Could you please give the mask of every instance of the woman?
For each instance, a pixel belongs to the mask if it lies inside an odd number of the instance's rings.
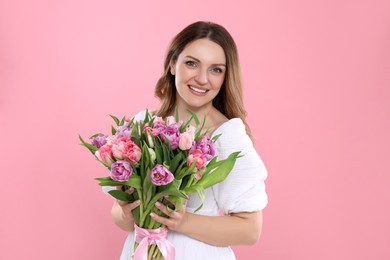
[[[208,22],[197,22],[188,26],[174,38],[168,50],[164,64],[164,73],[156,85],[155,94],[161,101],[161,107],[154,113],[159,116],[165,116],[172,115],[177,107],[181,121],[187,121],[191,115],[186,110],[191,109],[201,118],[206,115],[205,129],[210,129],[213,135],[222,134],[215,144],[219,159],[224,159],[232,152],[241,151],[244,156],[238,159],[232,171],[225,181],[205,190],[206,199],[200,212],[192,213],[200,204],[200,200],[196,194],[190,196],[189,202],[178,211],[169,212],[165,206],[159,203],[155,206],[166,214],[167,218],[151,214],[153,219],[167,226],[169,230],[168,240],[174,244],[176,251],[176,259],[236,259],[229,245],[253,245],[259,238],[262,227],[262,210],[267,204],[264,181],[267,175],[264,165],[254,149],[250,130],[245,120],[246,113],[243,106],[241,82],[237,50],[234,41],[228,32],[222,26]],[[116,201],[112,209],[113,220],[121,229],[130,232],[125,244],[122,254],[121,259],[131,259],[134,241],[134,221],[131,211],[139,205],[139,201],[130,203]],[[143,119],[144,112],[137,114],[136,119]],[[225,214],[219,214],[219,210]]]

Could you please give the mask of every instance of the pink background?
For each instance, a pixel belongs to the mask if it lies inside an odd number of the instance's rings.
[[[267,184],[270,202],[264,213],[264,226],[261,240],[254,247],[234,247],[238,259],[306,260],[353,259],[390,259],[390,133],[390,1],[350,1],[346,0],[316,1],[309,0],[239,1],[240,5],[225,1],[112,1],[92,0],[46,1],[0,0],[0,7],[0,152],[1,168],[0,259],[118,259],[126,234],[113,225],[110,218],[111,198],[103,194],[93,178],[108,174],[79,143],[77,133],[87,137],[96,132],[109,132],[112,121],[108,115],[132,115],[145,107],[156,108],[158,103],[153,97],[153,87],[161,72],[164,53],[171,38],[186,25],[198,20],[212,20],[225,26],[235,38],[239,49],[245,86],[245,98],[249,121],[257,140],[256,147],[270,172]]]

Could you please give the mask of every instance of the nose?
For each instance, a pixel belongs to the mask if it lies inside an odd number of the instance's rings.
[[[196,76],[195,77],[196,82],[201,85],[204,85],[208,83],[208,75],[207,70],[199,69],[197,72]]]

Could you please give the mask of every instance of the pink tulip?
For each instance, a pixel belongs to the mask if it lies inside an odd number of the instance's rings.
[[[171,116],[168,116],[167,119],[167,124],[168,126],[176,123],[175,117]]]
[[[194,126],[190,125],[187,129],[186,132],[190,134],[191,134],[193,140],[194,138],[195,140],[195,136],[196,128]]]
[[[117,161],[111,165],[111,169],[110,176],[113,180],[121,182],[125,182],[131,177],[133,170],[129,162],[122,160],[118,160],[120,161]]]
[[[153,117],[155,118],[153,122],[155,126],[156,125],[164,125],[165,123],[162,117]]]
[[[205,156],[200,149],[195,149],[188,157],[187,162],[187,166],[189,166],[194,162],[192,161],[196,160],[196,166],[194,166],[198,169],[200,169],[206,165],[207,160]]]
[[[110,165],[115,161],[115,159],[112,152],[112,146],[107,144],[102,146],[99,149],[95,154],[98,159]]]
[[[186,132],[180,134],[179,144],[179,148],[182,150],[188,150],[192,147],[194,139],[193,138],[190,133]]]
[[[164,166],[160,164],[157,164],[151,171],[151,181],[154,185],[159,186],[166,185],[170,183],[174,180],[174,175]]]
[[[141,156],[141,149],[128,137],[123,137],[116,140],[112,147],[112,152],[114,157],[119,160],[122,160],[126,158],[132,163],[135,164],[140,160]]]

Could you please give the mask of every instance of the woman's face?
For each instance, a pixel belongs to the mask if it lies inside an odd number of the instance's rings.
[[[170,65],[171,72],[175,77],[175,82],[177,93],[177,97],[176,98],[178,107],[183,107],[195,110],[211,108],[213,99],[216,97],[219,92],[224,81],[226,70],[226,59],[223,48],[214,42],[207,39],[198,39],[188,44],[179,55],[177,60]]]

